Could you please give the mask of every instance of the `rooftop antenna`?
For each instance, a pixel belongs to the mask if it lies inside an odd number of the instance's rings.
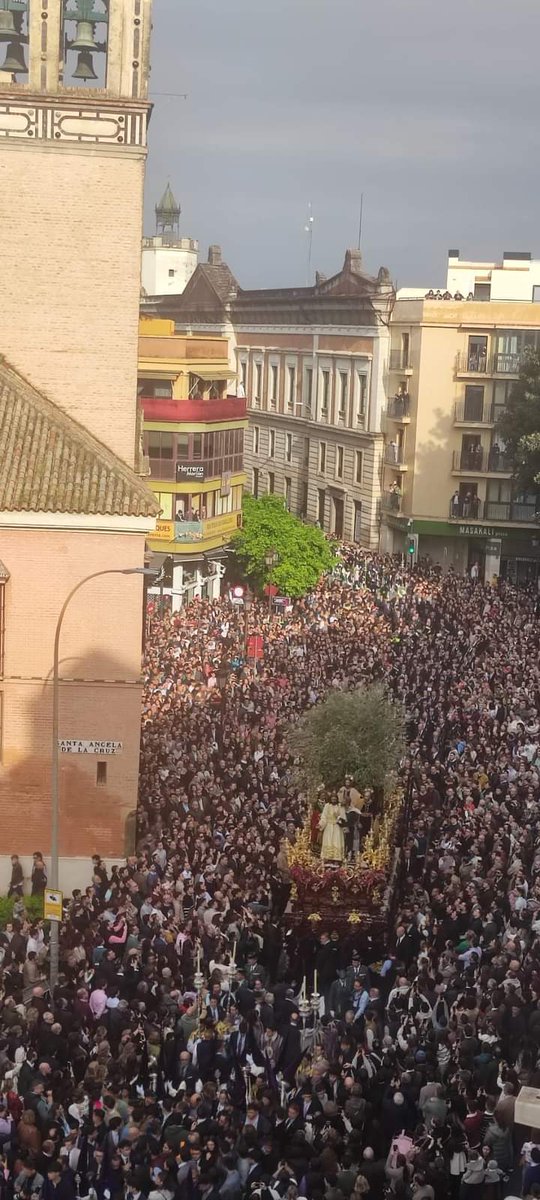
[[[359,222],[358,231],[358,249],[360,252],[361,246],[362,231],[363,217],[363,208],[364,194],[362,192],[360,202]]]
[[[308,238],[307,274],[307,285],[309,288],[311,281],[312,244],[313,240],[313,227],[314,219],[312,211],[312,205],[309,201],[308,208],[308,213],[307,222],[304,228]]]

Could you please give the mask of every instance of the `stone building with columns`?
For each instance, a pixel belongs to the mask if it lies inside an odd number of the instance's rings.
[[[138,320],[143,189],[150,107],[148,93],[151,0],[94,0],[75,5],[74,0],[7,0],[0,15],[0,39],[7,47],[0,69],[0,232],[3,248],[0,294],[3,315],[0,336],[0,445],[3,467],[0,489],[0,798],[3,834],[0,861],[0,887],[4,890],[11,851],[20,853],[28,869],[34,849],[49,854],[51,810],[51,676],[55,627],[64,600],[73,586],[94,572],[111,572],[110,579],[93,579],[74,598],[66,615],[60,648],[60,739],[65,743],[115,744],[116,753],[62,754],[60,780],[60,886],[88,881],[90,854],[120,859],[134,840],[140,728],[143,581],[115,574],[126,568],[143,568],[146,536],[154,527],[157,504],[145,481],[137,393]]]
[[[375,277],[365,274],[359,250],[347,250],[342,269],[328,279],[318,273],[313,287],[244,290],[222,259],[219,247],[212,246],[207,263],[198,266],[181,296],[156,298],[148,308],[174,319],[179,329],[188,322],[192,332],[206,330],[227,333],[234,351],[240,389],[247,398],[249,426],[246,436],[245,459],[248,489],[256,496],[269,491],[283,495],[290,510],[331,534],[376,549],[379,539],[381,479],[384,443],[381,423],[388,363],[389,323],[395,295],[387,269],[382,268]]]

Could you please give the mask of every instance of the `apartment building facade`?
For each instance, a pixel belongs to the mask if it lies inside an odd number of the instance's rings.
[[[243,466],[244,431],[247,425],[246,399],[229,393],[228,380],[236,374],[230,366],[228,337],[176,332],[173,320],[142,318],[140,324],[138,388],[144,416],[143,444],[150,468],[150,485],[156,496],[160,514],[155,530],[148,540],[151,550],[172,558],[172,579],[166,589],[174,611],[184,600],[199,597],[216,598],[220,593],[222,551],[241,522],[242,496],[246,478]]]
[[[537,580],[540,567],[539,500],[537,494],[523,494],[514,484],[512,466],[497,430],[497,423],[529,348],[540,349],[540,306],[533,301],[536,264],[531,262],[527,281],[527,257],[509,256],[496,268],[491,264],[474,264],[475,276],[467,263],[468,292],[430,292],[422,298],[399,295],[392,315],[386,411],[381,540],[381,549],[392,552],[402,550],[411,531],[418,535],[418,549],[443,567],[464,573],[477,565],[480,576],[488,579],[500,574],[520,581]],[[508,299],[491,299],[491,269],[496,272],[497,292],[506,291]],[[458,254],[450,254],[448,284],[456,282]],[[506,268],[508,275],[503,286],[499,277]]]
[[[313,287],[243,290],[222,260],[218,247],[212,247],[209,262],[198,266],[181,297],[160,299],[159,310],[196,330],[218,329],[228,334],[237,369],[240,389],[246,397],[249,420],[245,448],[247,487],[256,496],[269,492],[282,495],[291,511],[309,521],[318,523],[325,531],[369,547],[377,547],[379,538],[381,469],[384,443],[381,426],[389,338],[388,325],[395,294],[387,270],[383,267],[375,278],[364,274],[360,251],[347,250],[342,270],[329,279],[318,274]]]

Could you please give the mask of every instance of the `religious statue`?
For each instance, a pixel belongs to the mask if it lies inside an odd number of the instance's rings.
[[[343,862],[345,855],[345,838],[344,833],[346,826],[346,817],[345,810],[336,797],[333,797],[324,804],[320,819],[319,828],[322,833],[321,860]]]

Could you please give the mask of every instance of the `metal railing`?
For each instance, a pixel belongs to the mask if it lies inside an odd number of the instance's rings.
[[[519,374],[524,357],[523,353],[495,353],[492,360],[492,372],[498,374]]]
[[[386,412],[389,418],[397,420],[410,417],[410,399],[409,395],[403,396],[399,395],[388,401]]]
[[[453,452],[452,461],[452,470],[457,471],[463,471],[479,473],[510,473],[512,469],[511,461],[499,450],[492,449],[487,452],[480,447],[478,451],[461,449]]]
[[[460,423],[489,425],[495,422],[494,405],[483,401],[477,404],[469,400],[456,402],[455,406],[454,421]]]
[[[476,354],[469,351],[458,353],[456,361],[456,370],[460,372],[478,374],[484,374],[488,373],[489,367],[489,361],[487,355]]]
[[[384,511],[400,514],[402,509],[402,497],[400,493],[392,491],[383,491],[381,498],[381,506]]]
[[[455,505],[451,500],[449,508],[449,517],[453,520],[469,521],[474,520],[481,520],[497,522],[536,523],[540,518],[540,512],[535,504],[524,504],[517,502],[482,501],[473,496],[469,501],[462,497]]]
[[[384,463],[390,466],[401,466],[405,465],[405,460],[404,451],[395,444],[393,445],[390,444],[385,447],[384,456]]]
[[[484,505],[484,516],[486,520],[499,521],[535,522],[537,505],[514,502],[508,502],[486,501]]]
[[[491,356],[476,353],[469,351],[458,353],[456,363],[456,370],[461,373],[480,374],[487,374],[518,375],[524,360],[526,352],[510,353],[495,353]]]

